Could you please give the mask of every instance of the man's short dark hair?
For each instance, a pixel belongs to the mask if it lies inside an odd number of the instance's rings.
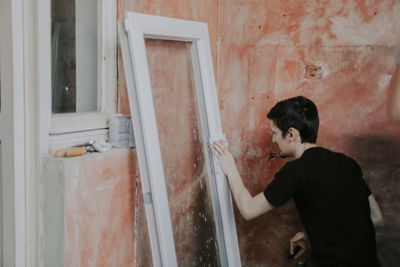
[[[280,130],[285,137],[288,132],[289,128],[293,127],[299,131],[301,138],[302,143],[305,142],[312,143],[316,143],[318,133],[319,121],[318,113],[316,105],[310,100],[302,96],[299,96],[287,99],[286,99],[279,102],[270,110],[267,116]]]

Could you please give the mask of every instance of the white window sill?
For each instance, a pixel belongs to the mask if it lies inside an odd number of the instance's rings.
[[[90,113],[71,113],[57,114],[53,114],[51,118],[51,122],[50,135],[56,135],[70,133],[102,129],[108,128],[107,122],[110,114],[97,112]]]
[[[50,148],[50,152],[53,152],[58,149],[84,144],[91,140],[107,140],[109,135],[108,120],[110,114],[106,113],[92,112],[94,113],[75,113],[53,114],[51,120],[51,126],[49,138]]]

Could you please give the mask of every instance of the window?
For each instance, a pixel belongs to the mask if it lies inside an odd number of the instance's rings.
[[[115,113],[117,45],[116,38],[117,34],[116,17],[116,1],[98,0],[46,0],[38,2],[38,36],[39,97],[40,107],[41,151],[46,151],[77,144],[83,143],[93,138],[104,139],[108,136],[107,120],[110,114]]]
[[[27,81],[24,71],[24,33],[22,1],[18,0],[1,0],[0,5],[0,64],[2,112],[0,114],[0,164],[1,200],[0,209],[3,216],[0,216],[1,231],[1,245],[0,266],[26,266],[26,258],[27,238],[26,230],[28,225],[26,205],[26,183],[29,173],[26,167],[29,161],[29,157],[26,152],[26,138],[25,118],[26,108],[24,95]]]
[[[127,81],[131,112],[135,121],[134,130],[146,212],[154,266],[184,266],[194,262],[207,266],[241,266],[240,257],[231,197],[228,185],[208,145],[209,140],[222,135],[217,95],[210,50],[207,24],[129,12],[124,21],[125,30],[120,26],[120,33],[124,67]],[[185,186],[190,187],[189,191],[196,195],[196,201],[176,204],[181,197],[170,197],[172,191],[179,191],[174,185],[174,179],[187,178]],[[188,235],[181,235],[174,226],[180,223],[187,223],[194,228]],[[203,219],[209,214],[213,215],[212,222],[193,220],[189,212],[197,214]],[[195,228],[207,229],[207,240],[202,240],[205,235]],[[174,86],[165,88],[168,79],[172,79]],[[170,147],[174,147],[174,153],[182,155],[174,159]],[[156,67],[150,74],[149,61]],[[157,79],[151,79],[151,73],[157,75]],[[179,241],[189,245],[180,247]],[[165,46],[174,50],[164,50]],[[203,182],[208,190],[203,190]],[[171,214],[176,220],[171,221]],[[172,185],[168,191],[167,184]],[[165,62],[170,64],[159,66]],[[177,172],[171,172],[176,167]]]

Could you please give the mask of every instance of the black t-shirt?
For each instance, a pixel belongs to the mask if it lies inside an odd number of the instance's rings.
[[[293,198],[310,242],[314,262],[319,266],[379,266],[376,255],[375,231],[370,215],[370,209],[368,197],[371,193],[363,178],[359,165],[352,159],[341,153],[336,153],[322,147],[314,147],[306,150],[301,157],[288,163],[276,174],[274,179],[264,191],[264,195],[271,205],[277,207],[282,205]]]

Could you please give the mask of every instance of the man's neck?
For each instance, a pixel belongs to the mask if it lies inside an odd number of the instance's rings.
[[[296,159],[301,157],[303,155],[304,151],[305,151],[310,148],[318,146],[314,143],[308,143],[304,142],[304,143],[299,144],[298,149],[295,151],[295,155],[294,156]]]

